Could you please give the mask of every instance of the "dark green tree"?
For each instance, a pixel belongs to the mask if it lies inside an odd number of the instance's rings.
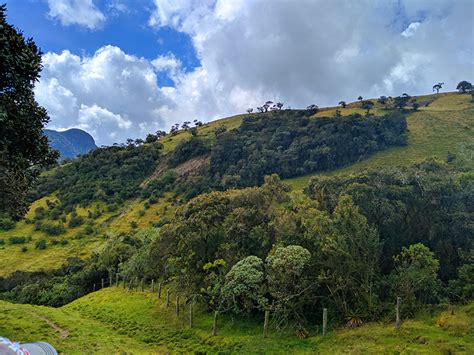
[[[38,167],[43,167],[53,163],[58,157],[58,153],[49,147],[47,138],[43,132],[43,127],[49,120],[46,110],[35,101],[33,89],[41,70],[41,52],[31,38],[27,39],[16,29],[6,21],[6,5],[0,5],[0,12],[0,214],[17,220],[23,217],[27,210],[26,192],[34,181],[37,174]]]
[[[472,89],[473,87],[471,83],[467,81],[462,81],[460,82],[459,82],[456,88],[458,91],[464,93]]]

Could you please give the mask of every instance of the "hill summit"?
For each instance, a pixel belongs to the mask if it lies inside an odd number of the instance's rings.
[[[85,131],[75,128],[64,131],[59,131],[47,129],[44,130],[45,134],[48,138],[52,147],[60,152],[60,159],[73,158],[85,154],[92,150],[97,148],[93,137]]]

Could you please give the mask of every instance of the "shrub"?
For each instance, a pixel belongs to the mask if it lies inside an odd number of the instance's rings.
[[[0,217],[0,230],[7,231],[13,229],[15,226],[15,222],[9,218],[7,217]]]
[[[72,215],[68,223],[69,228],[73,228],[81,225],[84,223],[84,219],[82,216]]]
[[[24,244],[26,242],[26,238],[25,237],[17,236],[11,236],[9,239],[9,243],[12,244]]]
[[[26,246],[22,246],[21,248],[21,252],[23,252],[23,253],[28,251],[28,248]]]
[[[35,245],[35,248],[39,250],[45,250],[47,245],[46,240],[42,239],[40,240],[38,240]]]

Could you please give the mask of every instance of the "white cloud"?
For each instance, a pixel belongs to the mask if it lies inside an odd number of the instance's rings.
[[[81,105],[90,108],[96,106],[110,112],[117,119],[106,119],[94,114],[88,124],[96,130],[100,144],[111,144],[110,133],[114,133],[114,140],[121,141],[158,129],[168,129],[174,123],[197,118],[206,121],[233,114],[244,112],[247,107],[254,107],[269,99],[281,101],[294,108],[314,103],[321,106],[337,104],[340,100],[351,101],[360,96],[399,95],[404,92],[413,95],[430,92],[432,84],[443,81],[447,90],[453,90],[460,80],[471,80],[474,69],[472,16],[474,4],[471,0],[445,1],[410,0],[390,2],[327,0],[299,0],[296,7],[294,1],[155,0],[156,8],[148,22],[155,27],[169,26],[190,36],[201,65],[190,72],[184,72],[180,60],[171,53],[150,61],[124,53],[120,48],[109,46],[101,48],[91,57],[79,57],[68,52],[47,54],[44,58],[44,70],[37,91],[39,101],[48,108],[53,119],[52,124],[61,127],[78,125]],[[156,81],[160,72],[168,75],[174,82],[174,87],[165,87]],[[128,129],[121,128],[117,118],[130,122]],[[103,119],[109,122],[104,127],[97,122]]]
[[[48,0],[49,10],[49,16],[57,19],[65,26],[76,24],[93,30],[98,28],[106,21],[105,15],[93,4],[92,0]]]

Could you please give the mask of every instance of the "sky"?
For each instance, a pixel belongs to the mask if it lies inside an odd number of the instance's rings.
[[[36,100],[47,109],[51,120],[47,127],[60,130],[75,127],[88,131],[100,146],[123,142],[128,138],[137,138],[158,130],[168,130],[173,124],[196,119],[204,122],[245,112],[247,108],[259,106],[268,100],[279,101],[293,108],[316,104],[320,106],[335,106],[340,101],[355,101],[359,95],[369,97],[428,94],[435,83],[444,82],[443,91],[453,91],[460,80],[474,81],[474,0],[35,0],[6,0],[8,21],[34,39],[43,52],[43,69],[35,90]]]

